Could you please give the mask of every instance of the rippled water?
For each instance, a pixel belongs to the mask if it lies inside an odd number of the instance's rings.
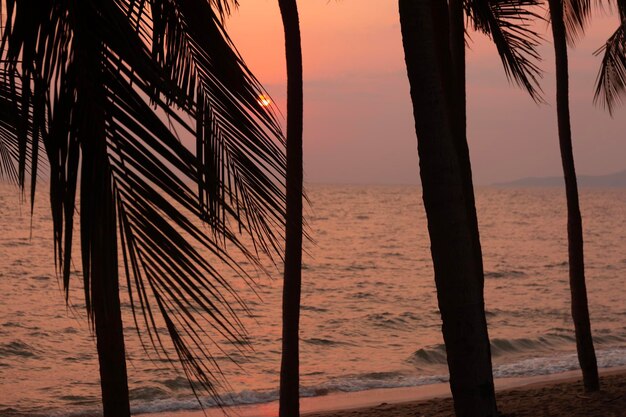
[[[446,380],[446,371],[421,192],[417,187],[366,186],[309,186],[309,224],[314,243],[308,245],[303,274],[302,355],[303,395],[322,395],[328,392],[426,384]],[[71,297],[73,309],[66,308],[54,272],[51,221],[43,187],[31,222],[28,204],[20,204],[17,192],[8,185],[0,186],[0,415],[54,415],[95,413],[99,408],[99,387],[95,346],[83,310],[79,280],[74,281]],[[476,193],[486,275],[486,300],[495,374],[500,377],[545,374],[577,368],[573,334],[569,313],[564,195],[560,189],[515,189],[479,188]],[[586,263],[592,324],[601,367],[626,365],[626,250],[626,189],[583,189],[581,193],[586,243]],[[259,276],[258,298],[246,293],[253,316],[245,319],[253,350],[242,356],[238,347],[225,344],[221,348],[241,360],[241,368],[222,362],[230,384],[231,402],[244,403],[267,401],[277,397],[280,333],[280,272],[274,271],[275,281]],[[164,361],[146,356],[132,328],[128,305],[124,303],[131,394],[134,411],[158,411],[198,408],[183,377],[169,368]]]

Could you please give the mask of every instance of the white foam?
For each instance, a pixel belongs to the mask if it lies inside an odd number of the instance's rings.
[[[576,353],[570,353],[544,357],[527,359],[507,364],[500,365],[494,368],[494,377],[498,378],[532,376],[546,375],[564,372],[574,370],[579,368],[578,359]],[[598,368],[608,368],[626,366],[626,348],[610,349],[597,351]]]
[[[301,397],[308,397],[322,396],[330,393],[343,392],[354,392],[385,388],[393,388],[412,387],[448,382],[448,375],[439,375],[423,376],[390,372],[377,374],[355,375],[333,379],[318,385],[301,387]],[[578,361],[575,353],[569,353],[538,358],[526,359],[494,367],[494,377],[499,378],[540,376],[560,373],[578,369]],[[183,399],[175,400],[168,399],[135,404],[132,408],[134,413],[154,413],[179,410],[192,410],[200,408],[196,399]],[[247,405],[267,403],[278,399],[278,390],[260,391],[244,390],[224,397],[224,405]],[[609,368],[626,366],[626,347],[596,351],[599,368]],[[210,407],[216,405],[213,401],[206,399],[202,400],[204,407]]]

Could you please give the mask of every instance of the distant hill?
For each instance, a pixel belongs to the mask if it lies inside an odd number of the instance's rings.
[[[612,174],[597,176],[586,176],[584,175],[578,176],[578,185],[581,187],[626,187],[626,170],[625,170]],[[509,182],[497,183],[493,184],[494,186],[505,187],[560,187],[564,186],[564,182],[563,177],[528,177]]]

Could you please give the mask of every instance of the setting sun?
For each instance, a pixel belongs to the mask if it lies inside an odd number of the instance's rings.
[[[259,95],[258,102],[262,107],[266,107],[270,106],[272,102],[270,98],[267,96],[263,95]]]

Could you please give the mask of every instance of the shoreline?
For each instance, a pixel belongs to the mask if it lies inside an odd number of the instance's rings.
[[[626,417],[626,366],[599,369],[603,382],[609,381],[608,391],[603,390],[598,394],[585,395],[582,391],[581,374],[580,370],[539,376],[503,378],[495,379],[495,383],[499,406],[505,414],[512,412],[501,406],[513,403],[523,407],[525,403],[534,414],[525,414],[519,410],[514,410],[510,417],[532,416],[561,416],[547,411],[540,415],[534,407],[549,403],[558,408],[558,400],[564,401],[569,406],[575,406],[575,401],[568,401],[569,397],[588,403],[593,397],[601,403],[616,407],[620,412],[601,410],[596,415],[587,411],[580,416]],[[452,416],[452,401],[448,383],[438,383],[413,387],[375,389],[355,392],[333,393],[322,396],[301,398],[301,414],[310,417],[338,417],[342,416],[365,417],[381,415],[396,416],[422,416],[427,417]],[[272,417],[278,415],[278,401],[273,402],[226,408],[231,414],[241,417]],[[136,414],[145,417],[213,417],[224,416],[223,411],[212,409],[194,410]],[[569,409],[563,416],[574,417],[579,415]],[[616,395],[615,390],[622,394],[613,399]],[[555,398],[555,392],[561,394],[559,398]]]

